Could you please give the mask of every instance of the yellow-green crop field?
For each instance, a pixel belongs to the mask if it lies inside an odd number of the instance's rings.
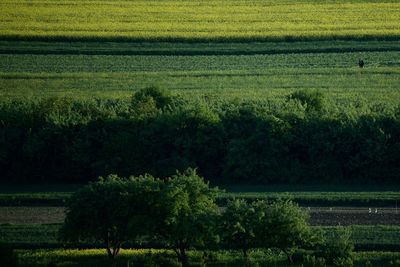
[[[0,40],[77,40],[152,41],[160,40],[171,41],[258,41],[350,39],[363,40],[376,39],[395,40],[400,37],[400,1],[344,0],[330,1],[292,0],[278,1],[272,0],[250,1],[246,0],[230,1],[169,1],[98,1],[76,0],[72,1],[0,0]]]

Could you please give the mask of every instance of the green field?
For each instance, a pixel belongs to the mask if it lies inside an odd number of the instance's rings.
[[[251,201],[259,199],[268,200],[275,200],[279,198],[288,198],[293,200],[304,206],[341,206],[388,207],[395,207],[400,204],[400,191],[398,186],[293,186],[287,186],[281,185],[277,186],[247,185],[222,185],[218,187],[224,191],[216,198],[219,204],[224,205],[228,199],[241,198]],[[0,206],[64,206],[71,194],[82,186],[80,185],[69,185],[37,186],[28,185],[24,186],[4,186],[0,191]]]
[[[264,99],[279,98],[297,89],[314,88],[322,89],[333,103],[351,102],[363,99],[395,105],[399,103],[400,75],[400,47],[397,41],[362,43],[351,41],[332,42],[265,43],[237,44],[233,43],[221,45],[217,43],[201,44],[164,43],[130,44],[107,43],[103,48],[100,43],[89,44],[85,43],[70,44],[64,43],[38,43],[2,42],[3,54],[0,54],[0,96],[34,96],[43,97],[53,95],[108,97],[113,98],[131,96],[135,90],[156,84],[188,97],[209,95],[217,99],[232,99],[236,97],[250,99]],[[357,63],[359,58],[363,58],[367,64],[364,69],[359,69]]]
[[[57,1],[1,1],[3,23],[0,29],[0,39],[47,40],[121,40],[126,41],[149,40],[172,40],[193,41],[216,40],[222,41],[231,40],[310,40],[333,39],[395,39],[400,37],[400,4],[396,1],[387,1],[383,3],[376,1],[343,0],[318,3],[311,1],[269,1],[159,1],[115,1],[111,3],[107,1],[67,1],[61,3]]]

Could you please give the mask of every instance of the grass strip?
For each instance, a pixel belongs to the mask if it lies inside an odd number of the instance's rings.
[[[0,227],[0,243],[6,243],[15,248],[21,249],[34,248],[57,248],[67,246],[67,247],[84,248],[103,247],[103,244],[88,241],[77,244],[64,244],[58,240],[58,234],[61,224],[26,225],[1,224]],[[356,250],[362,250],[369,251],[376,250],[395,251],[400,249],[400,226],[373,226],[353,225],[345,227],[350,228],[352,233],[350,241],[355,244]],[[163,246],[162,243],[155,241],[148,242],[144,237],[142,239],[125,245],[125,248],[159,248]],[[316,228],[320,228],[327,233],[339,231],[337,226],[327,226],[321,227],[317,226]]]
[[[219,43],[215,42],[207,43],[163,42],[148,42],[132,43],[110,42],[53,42],[21,41],[0,41],[0,54],[59,54],[63,55],[74,54],[97,55],[246,55],[269,54],[304,53],[328,53],[361,52],[400,51],[400,43],[397,41],[377,41],[373,40],[366,42],[333,40],[335,41],[284,42],[262,42],[240,43]]]

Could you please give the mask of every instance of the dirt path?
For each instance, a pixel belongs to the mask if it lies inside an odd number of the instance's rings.
[[[0,224],[8,223],[19,224],[43,224],[56,223],[63,222],[65,218],[65,207],[0,207]]]
[[[328,226],[343,225],[396,225],[400,226],[400,211],[394,208],[385,208],[345,207],[338,208],[332,207],[333,208],[325,207],[317,207],[315,208],[310,208],[310,217],[309,221],[310,225]]]
[[[349,225],[355,224],[358,225],[396,225],[400,226],[400,210],[393,208],[370,208],[361,207],[314,207],[308,208],[304,208],[310,211],[310,216],[309,223],[314,226],[318,225],[322,226]],[[59,223],[64,221],[65,217],[65,207],[0,207],[0,224],[6,223],[21,224],[38,224]]]

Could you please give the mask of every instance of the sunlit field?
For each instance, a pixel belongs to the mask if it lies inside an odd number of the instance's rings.
[[[242,1],[78,1],[4,1],[0,3],[1,14],[0,39],[44,40],[88,40],[147,41],[165,40],[170,41],[262,41],[341,39],[397,39],[400,35],[400,3],[396,1],[348,1],[344,0],[323,2],[307,1]]]

